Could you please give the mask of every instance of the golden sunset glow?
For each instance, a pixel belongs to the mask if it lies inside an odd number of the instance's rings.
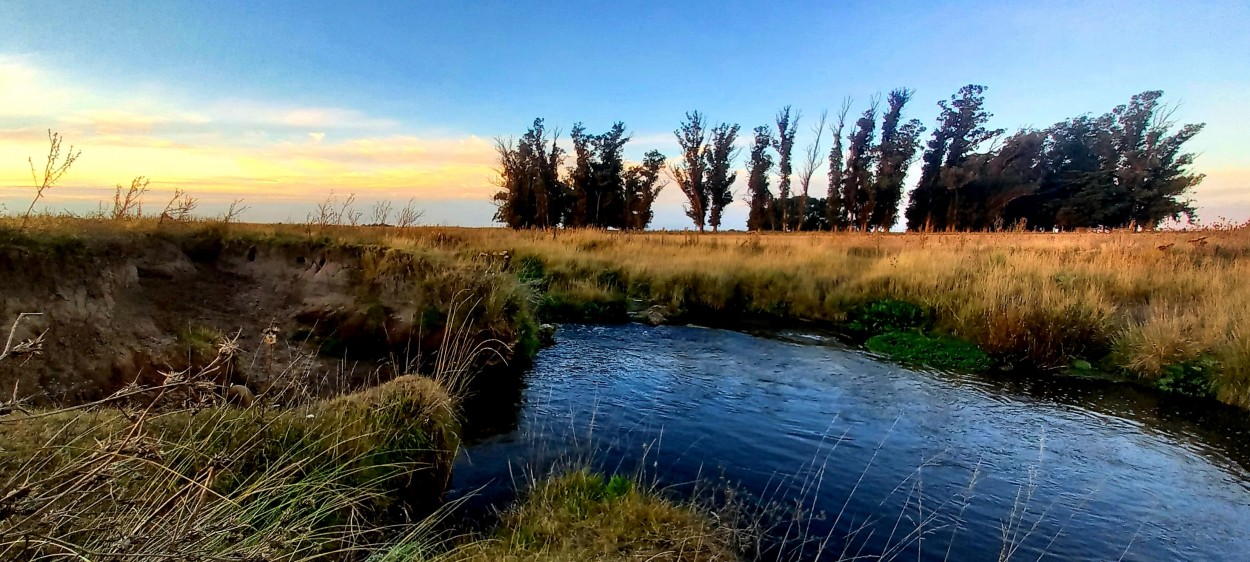
[[[57,132],[82,155],[57,188],[48,191],[44,203],[51,207],[63,202],[106,199],[116,183],[126,184],[140,174],[151,179],[154,195],[180,187],[207,202],[243,197],[251,203],[317,201],[331,193],[357,193],[360,197],[429,200],[466,199],[485,201],[491,193],[494,158],[493,141],[474,136],[459,138],[428,138],[399,133],[392,122],[337,108],[306,108],[225,101],[210,107],[180,107],[177,102],[140,93],[117,95],[64,86],[66,80],[17,58],[0,59],[0,105],[18,109],[22,121],[48,124],[0,129],[0,201],[12,208],[29,197],[31,181],[28,157],[40,168],[48,149],[47,128]]]

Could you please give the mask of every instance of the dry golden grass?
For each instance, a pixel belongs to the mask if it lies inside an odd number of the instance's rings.
[[[542,262],[542,286],[548,293],[573,302],[620,302],[632,298],[712,314],[762,313],[782,318],[840,322],[852,307],[885,297],[906,300],[934,310],[940,332],[973,341],[991,354],[1027,365],[1060,368],[1079,358],[1148,379],[1158,378],[1170,366],[1197,360],[1211,360],[1214,388],[1220,400],[1250,409],[1250,283],[1250,228],[1156,233],[919,233],[897,234],[815,233],[774,234],[728,233],[701,235],[686,232],[512,231],[504,229],[351,227],[232,224],[232,236],[282,240],[315,238],[404,250],[437,259],[490,266],[489,252],[510,250],[514,272],[529,258]],[[46,217],[32,219],[31,231],[101,237],[120,228],[148,233],[162,228],[153,221],[131,221],[119,227],[100,221]],[[493,317],[507,317],[506,312],[488,299]]]
[[[457,237],[473,248],[511,248],[518,257],[534,255],[543,260],[552,289],[576,295],[621,293],[669,304],[715,311],[747,311],[814,320],[840,321],[852,306],[881,298],[904,299],[935,310],[941,331],[971,340],[993,354],[1048,367],[1066,365],[1075,358],[1108,359],[1107,363],[1147,378],[1158,377],[1167,366],[1206,357],[1216,359],[1215,381],[1220,400],[1250,408],[1246,335],[1250,329],[1250,285],[1244,282],[1250,270],[1250,229],[1220,231],[1139,233],[814,234],[726,234],[699,236],[685,233],[513,232],[498,230],[443,230],[441,235]]]

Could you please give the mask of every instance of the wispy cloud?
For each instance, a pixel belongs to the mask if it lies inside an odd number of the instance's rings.
[[[0,118],[0,201],[17,198],[15,190],[26,189],[30,181],[26,158],[32,156],[38,161],[47,150],[47,128],[57,131],[84,154],[63,182],[66,189],[49,191],[49,202],[76,200],[107,192],[115,184],[137,175],[147,175],[158,189],[186,188],[203,197],[243,196],[251,200],[275,202],[314,201],[332,190],[342,193],[357,191],[366,196],[429,200],[486,199],[492,189],[493,143],[479,137],[443,138],[419,136],[403,130],[400,122],[349,108],[303,107],[280,101],[225,99],[198,104],[148,93],[129,95],[70,85],[73,81],[40,68],[25,57],[0,56],[0,105],[19,108]]]

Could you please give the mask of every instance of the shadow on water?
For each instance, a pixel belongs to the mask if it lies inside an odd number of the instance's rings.
[[[1002,374],[975,376],[913,371],[882,362],[813,333],[774,334],[774,339],[696,327],[590,326],[563,326],[556,347],[542,351],[521,385],[482,385],[465,418],[476,421],[454,473],[452,496],[472,493],[467,512],[480,514],[509,500],[526,469],[541,471],[560,459],[583,458],[606,470],[636,471],[688,492],[696,480],[733,487],[777,524],[777,534],[807,537],[805,556],[835,559],[852,555],[927,560],[1039,559],[1220,560],[1250,551],[1250,538],[1241,533],[1250,523],[1250,455],[1245,438],[1250,425],[1245,413],[1209,402],[1181,400],[1131,385],[1100,380]]]

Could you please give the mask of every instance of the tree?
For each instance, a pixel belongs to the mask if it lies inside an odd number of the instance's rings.
[[[729,171],[737,155],[737,150],[734,145],[740,126],[722,123],[712,129],[709,141],[704,150],[707,177],[703,183],[708,194],[707,198],[709,205],[709,223],[714,233],[719,230],[724,207],[732,203],[734,196],[732,186],[736,179],[738,173]]]
[[[1039,178],[1042,172],[1042,151],[1046,138],[1046,133],[1025,129],[1008,137],[987,152],[968,155],[959,167],[947,170],[946,174],[952,184],[960,202],[947,221],[947,228],[958,230],[1000,230],[1012,222],[1004,213],[1012,202],[1037,190]]]
[[[664,155],[654,149],[645,154],[641,164],[630,167],[624,175],[625,195],[625,215],[623,223],[625,229],[644,230],[649,224],[653,217],[652,207],[655,199],[664,187],[660,177],[666,159]]]
[[[869,220],[876,202],[876,188],[872,175],[873,149],[872,145],[876,124],[876,116],[879,102],[875,98],[868,108],[856,122],[856,127],[849,139],[845,168],[842,178],[842,197],[846,215],[852,226],[861,231],[868,231]]]
[[[914,158],[919,144],[919,136],[925,130],[919,120],[913,119],[901,125],[902,110],[915,91],[904,88],[890,91],[887,100],[888,108],[883,118],[881,139],[877,150],[875,186],[876,201],[869,219],[869,226],[882,231],[889,231],[897,221],[898,208],[902,198],[903,186],[909,166]]]
[[[558,178],[564,152],[557,146],[558,132],[551,135],[549,143],[542,119],[538,118],[519,142],[497,139],[496,147],[499,158],[499,184],[502,189],[492,197],[498,208],[493,219],[515,229],[526,228],[548,228],[558,226],[567,213],[568,201],[567,188]]]
[[[1163,220],[1195,219],[1195,213],[1191,203],[1183,197],[1204,178],[1187,170],[1195,156],[1182,151],[1182,146],[1202,130],[1203,124],[1184,125],[1173,133],[1172,109],[1160,105],[1161,91],[1147,91],[1132,97],[1129,103],[1099,117],[1082,116],[1057,123],[1045,131],[1036,191],[1012,202],[1004,214],[1008,220],[1023,221],[1033,227],[1066,229],[1102,226],[1155,228]]]
[[[590,206],[589,199],[594,188],[592,184],[594,180],[591,168],[593,156],[591,146],[592,136],[587,134],[582,122],[574,123],[570,133],[575,161],[574,167],[569,170],[568,179],[568,186],[570,190],[571,206],[565,219],[565,227],[580,228],[586,227],[589,223]]]
[[[773,164],[772,157],[767,153],[774,143],[770,126],[765,125],[754,128],[754,141],[750,153],[748,171],[748,202],[750,207],[747,226],[749,230],[775,229],[772,218],[773,197],[769,187],[769,174]]]
[[[593,138],[595,157],[592,163],[593,188],[589,220],[592,225],[600,228],[623,227],[625,189],[623,175],[625,171],[623,156],[624,145],[632,138],[627,135],[624,122],[615,122],[609,131]]]
[[[844,212],[845,206],[842,199],[842,174],[844,154],[844,149],[842,141],[846,118],[849,112],[852,102],[849,97],[844,99],[836,121],[830,128],[832,135],[832,146],[829,156],[829,163],[828,176],[829,184],[825,203],[827,219],[830,230],[847,227],[850,223]]]
[[[820,165],[820,145],[824,132],[828,112],[821,112],[817,125],[813,128],[814,138],[805,152],[805,161],[799,175],[801,193],[796,224],[797,230],[803,230],[807,215],[807,206],[811,179]]]
[[[704,156],[704,147],[707,137],[703,115],[697,111],[686,113],[686,119],[674,133],[682,152],[681,161],[670,169],[671,175],[687,200],[685,212],[701,233],[705,228],[709,201],[708,192],[704,184],[706,173],[706,164]]]
[[[777,127],[778,135],[774,140],[774,147],[778,154],[779,190],[779,202],[782,209],[781,227],[784,231],[789,229],[787,200],[790,196],[792,165],[791,156],[798,122],[801,115],[798,111],[791,115],[791,106],[786,105],[777,115]]]
[[[932,138],[927,144],[921,178],[912,193],[906,213],[909,230],[957,228],[954,219],[959,202],[959,194],[955,188],[958,182],[944,175],[945,171],[961,167],[970,153],[983,143],[1001,135],[1003,130],[990,130],[984,126],[993,115],[984,110],[984,86],[970,84],[960,89],[949,101],[943,100],[938,104],[942,111]]]

